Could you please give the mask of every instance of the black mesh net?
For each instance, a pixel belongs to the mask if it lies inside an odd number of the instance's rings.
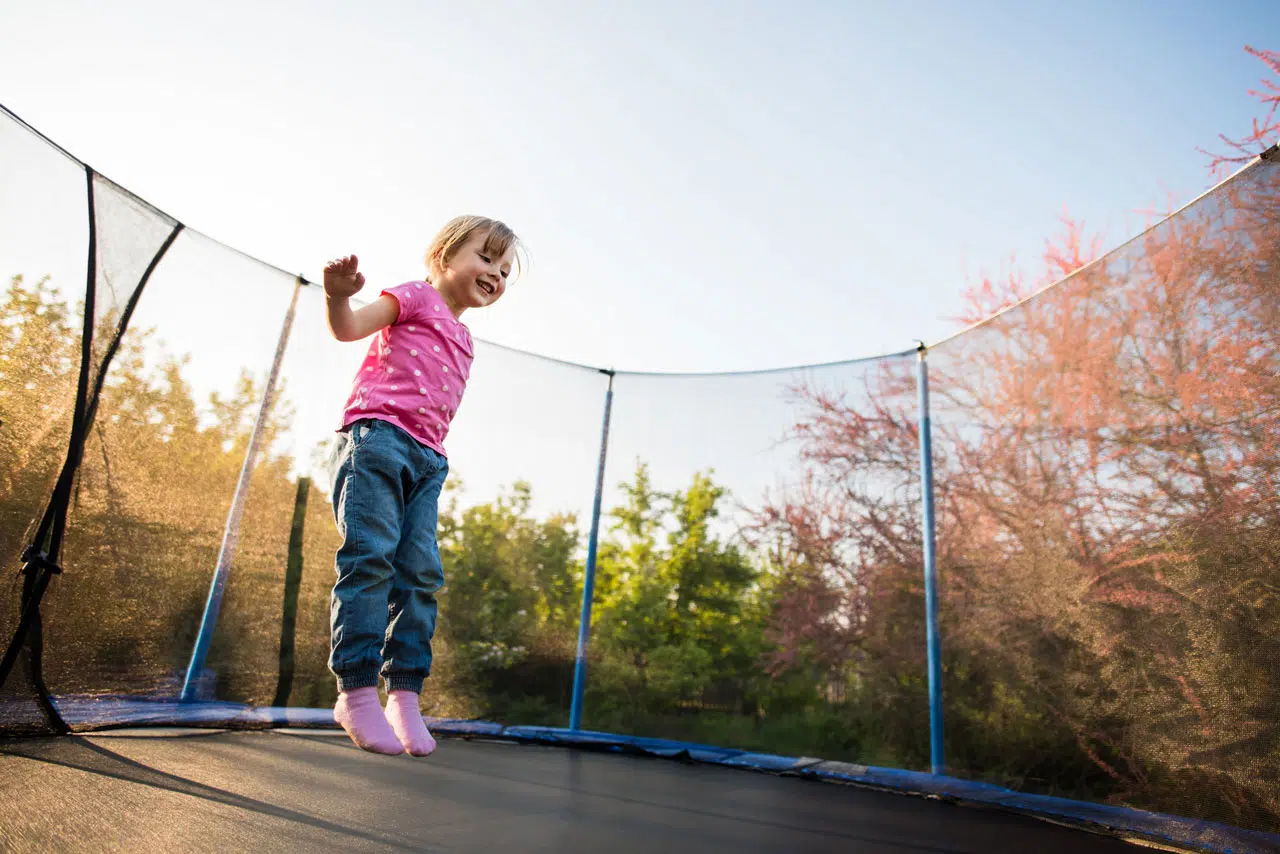
[[[157,267],[143,293],[103,387],[94,422],[87,438],[71,507],[63,559],[65,570],[43,601],[47,647],[43,671],[52,693],[69,698],[88,695],[171,695],[184,674],[208,585],[218,560],[229,509],[260,394],[260,382],[270,364],[280,321],[291,291],[275,271],[231,253],[192,232],[182,232]],[[262,314],[241,312],[249,304],[264,307]]]
[[[82,209],[90,210],[89,239],[92,279],[83,286],[78,304],[66,298],[75,293],[71,281],[51,288],[47,271],[33,286],[17,275],[10,281],[8,330],[11,347],[6,355],[14,390],[32,394],[12,396],[14,428],[27,434],[13,442],[18,461],[30,458],[32,479],[13,484],[16,488],[35,489],[55,471],[62,471],[64,488],[56,500],[35,491],[40,524],[27,524],[22,530],[22,545],[44,552],[55,565],[61,556],[65,506],[71,486],[69,478],[81,445],[73,435],[59,460],[40,429],[22,417],[43,416],[55,434],[59,424],[69,421],[72,435],[91,419],[98,388],[111,359],[116,355],[137,294],[175,234],[176,222],[100,176],[82,170],[87,182]],[[21,669],[35,693],[44,694],[32,657],[40,658],[44,645],[45,625],[38,616],[31,620],[45,580],[30,569],[24,580],[25,591],[8,619],[17,628],[16,612],[29,611]],[[38,165],[35,174],[72,172],[76,165],[48,146],[31,154]],[[16,507],[15,533],[24,516],[31,520],[30,491]],[[69,196],[54,200],[55,216],[70,212]],[[14,148],[39,146],[41,141],[29,135]],[[7,138],[24,133],[22,128],[6,127]],[[53,572],[53,565],[42,568],[45,573]]]
[[[568,715],[582,567],[581,542],[589,517],[607,377],[595,370],[556,363],[479,342],[465,398],[446,440],[450,471],[441,503],[439,541],[446,570],[432,675],[422,703],[429,715],[564,724]],[[343,405],[369,342],[338,343],[325,328],[323,293],[312,285],[301,292],[288,349],[280,371],[279,399],[271,416],[270,457],[255,476],[210,661],[219,660],[219,650],[238,649],[237,662],[216,696],[251,703],[269,703],[278,691],[286,567],[300,478],[308,478],[303,526],[296,562],[299,572],[289,703],[304,706],[330,706],[337,692],[326,662],[329,651],[329,594],[335,580],[334,555],[339,543],[332,510],[330,457]]]
[[[1280,527],[1279,166],[1264,160],[1105,259],[993,319],[931,349],[946,771],[955,775],[1089,801],[1130,805],[1262,830],[1280,830],[1276,598]],[[451,472],[439,513],[446,580],[424,712],[512,724],[567,725],[606,391],[613,390],[582,721],[583,727],[922,771],[931,768],[917,354],[739,375],[613,374],[478,343],[473,374],[447,444]],[[0,734],[49,730],[42,697],[78,729],[145,718],[132,703],[225,705],[202,720],[228,725],[243,707],[329,708],[336,692],[327,664],[336,536],[329,466],[341,409],[368,342],[338,344],[327,334],[321,290],[188,230],[107,180],[93,176],[95,293],[89,388],[102,387],[68,504],[66,538],[28,650],[44,650],[39,668],[27,654],[0,688]],[[0,408],[0,629],[8,646],[23,595],[18,570],[68,452],[79,375],[89,237],[86,168],[7,115],[0,118]]]
[[[1280,563],[1280,166],[1264,162],[1080,273],[930,351],[935,429],[947,761],[952,772],[1032,791],[1139,806],[1257,828],[1280,829],[1280,730],[1280,626],[1276,596]]]
[[[66,456],[75,401],[80,352],[87,238],[86,178],[82,167],[21,125],[6,118],[0,119],[0,256],[4,260],[0,365],[0,536],[3,561],[0,570],[0,654],[7,648],[17,629],[23,586],[20,555],[32,540]],[[45,730],[49,726],[35,699],[29,650],[25,647],[10,678],[0,688],[0,729]]]
[[[67,449],[76,389],[81,321],[75,312],[84,295],[87,224],[85,174],[78,165],[15,122],[6,119],[0,122],[0,225],[5,235],[0,247],[5,262],[3,316],[4,350],[0,355],[0,465],[5,466],[0,488],[0,543],[8,567],[29,539],[57,478]],[[7,595],[0,609],[13,604]],[[6,587],[13,577],[6,571]]]
[[[928,748],[927,712],[919,679],[923,672],[923,621],[889,627],[873,621],[882,606],[916,608],[920,560],[918,544],[888,558],[909,569],[909,578],[892,577],[881,564],[888,536],[919,544],[919,485],[915,438],[914,354],[833,365],[728,376],[619,375],[616,380],[593,625],[591,675],[583,723],[602,729],[784,753],[912,766]]]

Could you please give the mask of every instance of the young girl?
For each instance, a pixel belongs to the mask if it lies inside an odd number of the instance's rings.
[[[335,260],[324,268],[328,327],[338,341],[355,341],[377,333],[356,375],[341,423],[333,492],[334,517],[343,540],[336,557],[337,580],[331,596],[331,668],[339,685],[334,717],[359,747],[377,753],[425,756],[436,747],[420,712],[419,695],[432,662],[431,644],[437,615],[436,592],[444,585],[436,538],[437,502],[448,471],[444,441],[468,379],[473,353],[471,336],[459,319],[467,309],[490,306],[503,296],[519,241],[508,226],[492,219],[465,215],[447,223],[430,245],[426,258],[428,278],[383,290],[374,302],[354,311],[348,301],[366,282],[354,255]],[[388,697],[385,715],[377,695],[379,675],[385,680]]]

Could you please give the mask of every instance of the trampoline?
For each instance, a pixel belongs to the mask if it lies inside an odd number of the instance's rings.
[[[338,346],[324,333],[323,302],[314,284],[216,242],[114,183],[0,106],[0,270],[9,278],[0,319],[0,850],[680,851],[1105,852],[1135,847],[1208,852],[1280,852],[1280,628],[1264,594],[1280,583],[1280,341],[1277,337],[1280,165],[1275,148],[1135,239],[1028,299],[946,340],[870,359],[733,374],[657,374],[559,362],[481,341],[449,454],[462,483],[441,513],[446,572],[437,663],[422,698],[439,750],[424,760],[358,751],[333,721],[327,621],[335,542],[324,477],[334,418],[362,349]]]
[[[6,818],[0,840],[4,850],[242,851],[353,851],[706,852],[1053,852],[1134,850],[1122,842],[1013,815],[959,808],[935,801],[685,763],[483,739],[443,738],[436,753],[425,760],[379,757],[357,750],[340,730],[241,732],[154,729],[10,742],[1,747],[0,801]]]

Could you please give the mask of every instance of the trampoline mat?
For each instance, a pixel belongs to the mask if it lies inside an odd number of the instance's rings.
[[[378,756],[356,749],[339,730],[224,731],[120,730],[84,736],[0,741],[0,851],[242,851],[607,852],[942,852],[1099,852],[1136,850],[1120,840],[1011,814],[848,786],[667,760],[534,745],[444,738],[430,759]]]

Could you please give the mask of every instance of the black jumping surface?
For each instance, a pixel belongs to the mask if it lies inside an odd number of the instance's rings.
[[[431,758],[382,757],[359,750],[339,731],[208,732],[128,730],[83,736],[0,740],[0,851],[242,851],[599,852],[640,852],[644,854],[792,852],[1033,852],[1133,852],[1123,841],[1010,814],[848,786],[659,759],[487,741],[443,740]]]

